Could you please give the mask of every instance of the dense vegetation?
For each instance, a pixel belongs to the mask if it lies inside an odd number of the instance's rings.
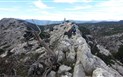
[[[115,54],[115,58],[122,62],[123,64],[123,45],[121,45],[119,49],[118,48],[118,52]]]
[[[123,36],[122,32],[123,34],[123,21],[118,21],[120,22],[107,22],[91,23],[87,23],[77,24],[79,25],[79,29],[82,33],[83,35],[84,33],[83,37],[85,37],[85,35],[90,34],[96,39],[97,43],[104,46],[109,50],[111,51],[111,54],[113,49],[115,52],[117,52],[117,53],[113,53],[113,54],[116,59],[123,63],[123,46],[122,44]],[[91,45],[90,44],[91,48],[92,54],[96,55],[102,59],[105,63],[110,65],[110,64],[114,62],[112,60],[114,59],[113,56],[106,56],[100,53],[99,52],[99,51],[96,46],[95,44],[95,46]],[[116,44],[118,43],[121,42],[121,46],[120,47]],[[118,51],[115,51],[114,49],[116,49],[117,47]],[[106,39],[105,36],[108,36]],[[91,47],[93,46],[93,48]],[[111,48],[112,50],[110,50]]]
[[[92,23],[87,23],[79,24],[77,25],[83,26],[91,30],[91,32],[94,32],[99,34],[97,35],[106,36],[113,35],[118,33],[122,33],[123,31],[123,25],[122,21],[118,21],[120,22],[106,22]]]
[[[0,47],[0,54],[4,53],[4,49],[1,49]]]
[[[86,34],[84,35],[90,34],[90,30],[85,27],[84,27],[80,25],[77,26],[79,26],[79,30],[84,34]]]

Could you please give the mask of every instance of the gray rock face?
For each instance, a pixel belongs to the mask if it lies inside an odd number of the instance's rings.
[[[123,75],[123,66],[117,63],[113,64],[112,63],[111,67],[116,70],[122,75]]]
[[[97,68],[97,69],[93,71],[93,73],[92,77],[116,77],[114,76],[107,71],[101,68]]]
[[[32,46],[27,46],[26,41],[25,43],[23,35],[25,31],[26,30],[27,30],[23,23],[16,20],[5,20],[5,19],[1,21],[0,24],[2,23],[2,25],[0,29],[0,48],[4,48],[8,45],[10,44],[10,46],[6,48],[6,53],[2,54],[3,57],[9,54],[7,53],[9,52],[13,53],[13,55],[6,59],[0,60],[0,71],[3,66],[5,67],[3,68],[7,67],[5,65],[10,65],[8,62],[15,62],[16,67],[12,67],[17,70],[18,74],[23,76],[24,77],[28,76],[26,75],[28,74],[29,76],[31,75],[35,77],[36,76],[40,76],[57,77],[55,76],[62,77],[122,77],[122,72],[123,67],[118,65],[119,64],[115,64],[111,66],[106,64],[104,61],[95,55],[93,55],[91,49],[89,45],[86,41],[82,36],[82,33],[78,30],[80,29],[76,28],[76,34],[71,36],[69,39],[67,35],[64,35],[64,33],[74,24],[69,23],[69,22],[64,24],[58,25],[53,27],[54,30],[50,32],[49,30],[50,37],[50,41],[47,44],[53,51],[57,57],[50,58],[53,57],[45,51],[47,50],[45,47],[39,46],[37,40],[32,39],[28,41],[31,45]],[[107,55],[105,56],[111,55],[111,53],[100,45],[97,46],[100,51],[100,54]],[[15,22],[14,23],[15,27],[11,26],[14,24],[12,23],[10,26],[10,22]],[[8,59],[11,57],[15,58],[13,59],[15,60]],[[88,38],[92,38],[92,36],[88,36]],[[18,30],[16,34],[15,32],[14,34],[14,30],[16,33],[16,30]],[[19,25],[21,24],[20,23],[24,25],[20,26]],[[92,40],[91,42],[90,40],[91,44],[93,44]],[[7,22],[8,23],[4,24],[3,23]],[[19,72],[22,71],[25,70],[24,72]],[[19,36],[19,38],[15,37],[18,36]],[[54,64],[51,63],[54,62]],[[7,71],[3,72],[6,73],[6,72]],[[4,65],[1,64],[6,64]],[[22,67],[24,68],[19,68]]]
[[[99,45],[97,45],[97,46],[100,51],[98,51],[102,54],[106,55],[107,56],[111,55],[111,54],[108,50],[103,47]]]
[[[42,64],[38,63],[35,63],[31,65],[28,71],[28,76],[33,76],[34,74],[37,75],[41,75],[44,70],[44,68]]]
[[[63,65],[62,64],[59,68],[58,73],[64,73],[69,71],[73,68]]]
[[[77,63],[76,64],[74,68],[74,70],[73,77],[85,77],[85,73],[83,68],[81,64]]]
[[[24,36],[26,29],[27,31],[27,26],[30,26],[28,25],[33,26],[35,25],[22,21],[24,20],[19,20],[11,18],[5,18],[1,20],[0,23],[0,28],[1,26],[0,31],[0,48],[5,50],[6,52],[2,54],[4,54],[4,56],[8,55],[5,53],[9,53],[7,52],[13,50],[11,51],[14,52],[16,51],[19,52],[18,49],[19,46],[19,50],[21,48],[23,48],[21,47],[25,45],[25,41]],[[26,50],[22,49],[20,50],[23,51],[24,52]],[[17,48],[14,48],[15,47]]]
[[[47,76],[50,77],[56,77],[56,72],[55,71],[51,71],[49,75]]]
[[[58,62],[60,62],[64,60],[65,58],[65,53],[64,55],[63,51],[56,51],[56,55],[58,55]]]
[[[110,73],[114,76],[116,75],[118,77],[118,76],[121,77],[121,75],[117,72],[108,67],[101,59],[91,54],[91,51],[86,42],[84,44],[78,47],[77,58],[78,61],[81,61],[83,67],[85,72],[90,75],[91,75],[94,70],[98,67],[102,68],[103,69],[104,69]],[[85,41],[84,39],[83,41]]]
[[[73,76],[77,77],[81,77],[81,75],[84,76],[88,75],[92,75],[93,71],[97,68],[99,67],[100,68],[104,69],[110,73],[114,76],[116,75],[117,77],[120,76],[118,77],[122,76],[116,71],[107,66],[101,59],[96,56],[95,56],[91,54],[91,50],[85,39],[82,36],[81,38],[81,34],[77,28],[77,30],[76,35],[75,35],[70,38],[69,38],[65,35],[63,35],[66,30],[62,28],[66,27],[65,26],[59,27],[61,26],[58,26],[54,28],[57,28],[58,30],[53,31],[51,35],[52,38],[51,39],[52,43],[51,41],[51,44],[55,43],[56,44],[55,49],[55,50],[59,50],[63,52],[64,53],[66,57],[62,60],[70,61],[70,60],[75,63],[76,62],[81,62],[77,65],[74,65],[74,71]],[[107,55],[111,54],[108,52],[110,51],[108,51],[102,47],[99,47],[100,51],[105,53],[101,53]],[[76,60],[75,58],[76,55]],[[56,41],[57,39],[57,43]],[[63,55],[62,56],[63,58]],[[78,71],[75,71],[76,70]]]
[[[60,35],[59,32],[61,31],[57,32],[58,36],[62,38],[59,39],[59,42],[61,42],[61,43],[57,43],[57,45],[56,49],[60,49],[62,51],[66,53],[64,54],[67,54],[66,58],[67,60],[71,59],[74,60],[74,58],[68,58],[69,56],[68,54],[72,53],[72,49],[75,53],[75,49],[73,48],[76,48],[76,53],[73,54],[77,56],[77,58],[76,62],[80,62],[80,64],[76,66],[75,64],[74,69],[75,67],[79,69],[75,69],[80,71],[80,72],[84,71],[85,72],[81,73],[78,74],[73,74],[75,75],[73,76],[77,77],[76,75],[81,76],[81,74],[83,74],[83,76],[87,76],[83,73],[85,73],[88,75],[91,75],[96,68],[99,67],[105,69],[107,70],[105,71],[110,71],[112,73],[114,74],[112,75],[116,74],[120,76],[120,74],[117,74],[119,73],[111,69],[99,58],[91,54],[91,50],[86,42],[84,38],[82,38],[79,31],[77,29],[77,33],[74,37],[73,35],[69,40],[66,36],[59,36]],[[109,51],[108,51],[102,47],[99,47],[101,51],[101,52],[105,51],[104,53],[105,55],[109,55],[110,54]],[[83,70],[78,68],[79,67],[83,67]],[[63,30],[62,28],[59,30]],[[73,72],[75,73],[77,71]],[[75,47],[72,47],[73,46]]]
[[[60,77],[72,77],[72,74],[68,72],[65,72],[65,75],[61,75]]]
[[[74,48],[71,48],[70,52],[66,55],[66,58],[68,62],[73,63],[75,62],[75,58],[76,52],[75,54]]]

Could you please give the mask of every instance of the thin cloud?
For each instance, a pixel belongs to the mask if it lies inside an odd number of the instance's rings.
[[[45,9],[52,8],[54,7],[50,7],[42,2],[41,0],[38,0],[32,3],[36,6],[36,7],[40,9]]]
[[[92,0],[55,0],[52,2],[61,3],[69,3],[82,2],[92,2]]]
[[[28,19],[30,18],[30,19],[42,19],[42,20],[45,19],[46,20],[46,19],[49,19],[49,20],[63,20],[64,18],[67,18],[67,19],[73,19],[73,20],[122,20],[123,19],[123,11],[122,11],[122,8],[123,8],[123,1],[122,0],[118,0],[118,1],[117,0],[101,0],[101,1],[97,1],[97,2],[95,2],[96,0],[81,0],[81,1],[80,0],[63,0],[61,1],[61,0],[51,0],[48,4],[47,1],[44,0],[37,0],[37,1],[33,2],[33,6],[31,1],[31,4],[30,4],[31,6],[30,7],[28,6],[29,8],[27,8],[27,10],[22,13],[21,13],[21,10],[24,10],[22,8],[17,9],[16,8],[14,9],[14,8],[6,7],[6,8],[0,8],[0,10],[2,12],[0,16],[2,19],[3,17],[10,17],[10,14],[12,14],[11,17],[16,17],[17,18],[17,17],[20,18],[21,17],[23,19],[25,18],[25,19],[28,18]],[[54,2],[54,1],[57,1],[58,2],[58,1],[62,3],[66,2],[65,3],[71,3],[72,2],[73,4],[59,4],[58,6],[57,3]],[[49,10],[49,8],[52,8],[50,7],[50,2],[52,5],[55,6],[55,8],[51,10],[51,9]],[[13,11],[16,11],[17,10],[18,13],[15,14],[13,14]],[[82,3],[82,5],[85,5],[85,6],[82,6],[80,5]],[[86,2],[90,2],[90,3],[86,3]],[[78,3],[78,2],[81,2],[81,3]],[[85,2],[84,4],[82,2]],[[44,4],[43,2],[45,2]],[[85,4],[87,4],[86,6]],[[19,7],[21,7],[20,5]],[[71,7],[70,9],[69,7]],[[27,10],[29,10],[28,12]],[[29,14],[31,12],[31,14]],[[42,1],[44,1],[42,2]],[[52,3],[54,3],[52,4]],[[25,8],[26,9],[26,7]],[[19,9],[21,9],[19,10]],[[36,11],[34,12],[34,11]],[[8,13],[10,13],[8,14]],[[76,3],[77,2],[77,3]],[[46,4],[45,3],[46,3]],[[54,5],[53,4],[54,4]],[[56,5],[55,5],[56,4]],[[18,6],[17,6],[18,7]],[[30,9],[29,9],[30,8]],[[18,11],[19,11],[19,12]],[[18,14],[19,13],[19,14]],[[12,16],[13,15],[13,16]]]
[[[78,1],[76,0],[54,0],[54,2],[59,3],[73,3]]]
[[[67,8],[64,10],[73,11],[82,10],[91,8],[93,7],[89,5],[87,6],[76,6],[72,8]]]
[[[13,2],[11,3],[18,2],[29,2],[31,1],[20,0],[21,1],[17,0],[19,1],[13,0],[1,0],[0,2]]]
[[[10,10],[11,12],[14,11],[18,11],[18,8],[0,8],[0,11],[4,12],[3,11],[9,12]]]
[[[122,10],[123,9],[123,1],[122,0],[118,0],[118,1],[117,0],[108,0],[108,1],[105,1],[95,6],[97,9],[95,12],[96,12],[101,15],[100,16],[103,16],[107,18],[110,18],[110,19],[115,19],[115,20],[118,20],[119,19],[120,20],[120,19],[123,19],[123,11]],[[100,12],[100,11],[102,11]],[[102,13],[101,13],[102,12]],[[107,17],[106,16],[107,16]]]
[[[86,2],[86,3],[94,1],[92,0],[82,0],[82,2]]]

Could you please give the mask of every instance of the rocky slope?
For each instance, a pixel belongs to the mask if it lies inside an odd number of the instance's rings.
[[[0,47],[1,51],[0,66],[0,72],[1,76],[6,76],[11,77],[9,76],[18,77],[67,77],[123,77],[123,70],[122,63],[121,63],[113,58],[111,53],[102,46],[98,44],[96,44],[92,37],[88,35],[86,39],[82,37],[83,33],[77,27],[76,32],[76,34],[69,38],[68,37],[67,35],[64,35],[68,28],[73,25],[71,22],[69,22],[54,26],[52,31],[50,30],[46,30],[44,31],[49,33],[49,37],[45,38],[44,40],[46,41],[46,45],[54,52],[56,56],[54,58],[52,55],[48,54],[47,49],[41,45],[37,44],[39,43],[35,38],[31,37],[30,36],[31,39],[27,42],[29,42],[29,46],[25,40],[24,34],[27,33],[24,31],[28,30],[28,27],[32,25],[34,28],[34,25],[29,23],[25,24],[27,22],[22,21],[21,23],[19,20],[13,19],[2,19],[0,22],[0,32],[1,30],[0,37]],[[47,42],[46,40],[47,38],[48,40]]]
[[[88,23],[84,24],[80,24],[80,25],[85,27],[90,30],[90,32],[94,37],[98,43],[104,46],[106,46],[104,47],[111,51],[111,53],[117,53],[119,48],[123,45],[123,25],[122,21],[118,21],[120,22],[103,22],[90,24]]]

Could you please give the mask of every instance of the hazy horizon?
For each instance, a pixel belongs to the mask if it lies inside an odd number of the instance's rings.
[[[1,0],[0,3],[0,19],[5,18],[13,18],[26,19],[30,19],[47,20],[59,21],[64,19],[65,18],[69,20],[73,20],[90,21],[114,21],[123,20],[123,10],[122,12],[123,5],[123,1],[121,0],[88,0],[25,0],[27,1],[21,0],[22,1],[14,0]]]

